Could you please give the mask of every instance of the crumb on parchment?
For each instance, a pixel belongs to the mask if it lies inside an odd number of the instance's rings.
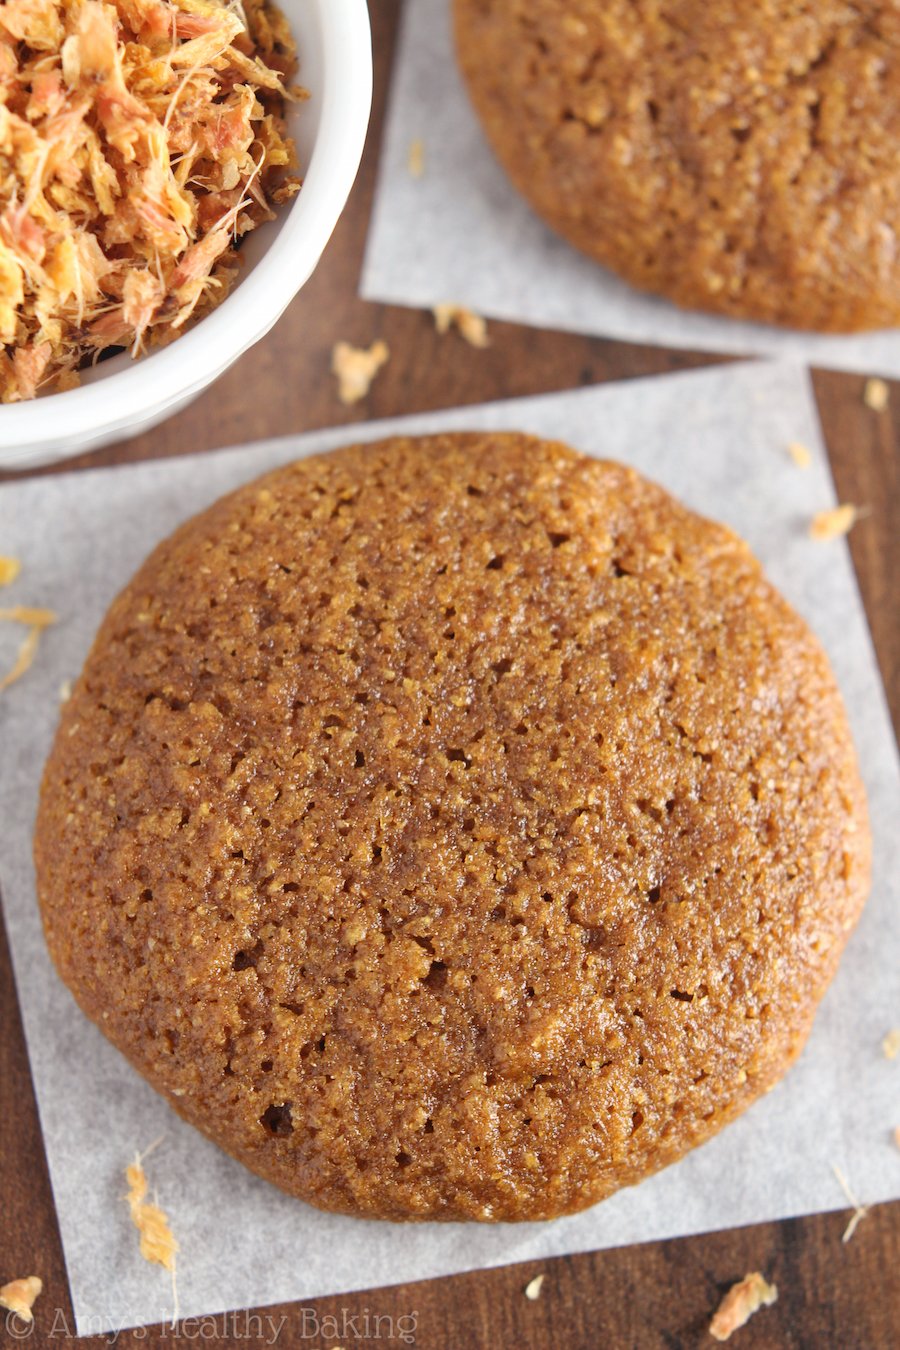
[[[40,636],[44,629],[56,621],[56,615],[52,610],[20,606],[14,606],[7,609],[0,609],[0,620],[25,624],[28,628],[28,632],[19,649],[15,662],[9,672],[0,679],[0,694],[26,673],[33,663],[36,654]]]
[[[843,1244],[849,1243],[859,1224],[869,1214],[869,1207],[860,1203],[854,1194],[843,1172],[836,1164],[832,1164],[832,1170],[844,1194],[854,1211],[845,1229],[841,1239]]]
[[[131,1218],[140,1235],[139,1251],[142,1257],[150,1263],[158,1264],[171,1273],[173,1303],[172,1326],[178,1321],[178,1294],[176,1280],[176,1255],[180,1249],[177,1240],[171,1230],[167,1215],[158,1205],[147,1201],[148,1184],[142,1161],[161,1143],[159,1138],[141,1154],[136,1154],[133,1163],[126,1167],[125,1174],[129,1189],[125,1198],[128,1204]]]
[[[18,576],[21,570],[21,564],[19,560],[11,557],[0,557],[0,586],[5,586],[11,584]]]
[[[900,1150],[900,1126],[896,1126],[893,1132],[893,1136],[894,1142]]]
[[[864,385],[863,400],[866,406],[872,410],[879,413],[885,411],[889,404],[890,392],[889,387],[885,381],[879,378],[869,378]]]
[[[484,349],[490,345],[485,318],[460,305],[445,303],[432,307],[436,328],[439,334],[444,335],[455,325],[463,339],[475,348]]]
[[[14,1314],[24,1322],[30,1325],[33,1321],[33,1305],[43,1289],[42,1280],[35,1275],[14,1280],[0,1287],[0,1306]]]
[[[710,1333],[715,1340],[722,1342],[727,1341],[734,1332],[743,1326],[760,1308],[774,1304],[778,1296],[777,1286],[769,1284],[760,1272],[751,1272],[730,1288],[722,1300],[710,1324]]]
[[[900,1028],[894,1028],[886,1034],[882,1041],[882,1051],[886,1059],[892,1060],[896,1058],[900,1052]]]
[[[789,455],[797,467],[804,469],[810,467],[812,460],[812,453],[806,445],[800,442],[795,441],[788,444],[787,449]]]
[[[176,1255],[180,1249],[179,1245],[170,1228],[167,1214],[157,1205],[155,1195],[153,1204],[147,1201],[148,1184],[143,1165],[144,1160],[161,1143],[161,1138],[155,1141],[141,1154],[136,1154],[133,1162],[125,1168],[125,1174],[129,1189],[125,1198],[128,1204],[131,1218],[140,1235],[139,1251],[142,1257],[150,1263],[158,1264],[171,1273],[173,1303],[172,1326],[178,1321],[178,1294],[176,1280]]]
[[[407,166],[410,176],[416,179],[422,178],[425,172],[426,164],[425,148],[424,141],[420,138],[416,138],[410,144],[409,148]]]
[[[545,1279],[545,1274],[539,1274],[532,1279],[526,1286],[524,1290],[525,1297],[532,1301],[536,1301],[540,1296],[543,1283]]]
[[[338,391],[341,402],[346,405],[351,405],[366,397],[377,374],[390,357],[389,349],[383,340],[378,340],[367,349],[355,347],[341,340],[333,347],[331,368],[338,381]]]
[[[860,508],[850,503],[844,503],[835,508],[819,512],[813,518],[809,528],[809,535],[814,540],[823,542],[844,536],[853,528],[860,516]]]
[[[147,1201],[148,1185],[141,1154],[137,1154],[134,1161],[124,1170],[129,1188],[126,1198],[132,1220],[140,1235],[140,1254],[149,1262],[159,1264],[174,1275],[176,1255],[179,1249],[179,1244],[170,1230],[167,1216],[158,1205]]]

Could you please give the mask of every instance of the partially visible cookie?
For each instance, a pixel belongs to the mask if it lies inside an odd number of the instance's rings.
[[[867,807],[841,702],[822,650],[734,533],[698,517],[630,469],[523,436],[488,433],[393,440],[306,459],[249,484],[196,517],[158,547],[111,608],[68,703],[44,778],[34,847],[47,943],[59,971],[88,1015],[187,1119],[263,1176],[315,1206],[390,1219],[536,1220],[578,1210],[648,1175],[702,1142],[774,1084],[798,1053],[868,888]]]
[[[512,180],[549,224],[580,248],[639,288],[666,296],[680,306],[806,329],[846,332],[900,325],[900,157],[900,11],[886,0],[791,2],[787,0],[666,0],[652,6],[617,0],[454,0],[459,61],[488,138]]]

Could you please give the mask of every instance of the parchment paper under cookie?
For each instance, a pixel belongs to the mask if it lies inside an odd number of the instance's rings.
[[[0,884],[78,1328],[81,1333],[161,1320],[172,1313],[168,1276],[142,1261],[124,1202],[124,1167],[136,1151],[165,1135],[146,1167],[182,1247],[177,1266],[181,1312],[195,1315],[408,1281],[481,1267],[739,1225],[846,1206],[830,1167],[839,1164],[864,1202],[900,1197],[900,1156],[890,1136],[900,1117],[900,1063],[883,1059],[880,1039],[900,1018],[900,875],[893,857],[900,813],[900,781],[895,743],[846,545],[813,543],[805,532],[812,513],[835,503],[807,375],[798,369],[751,363],[327,432],[211,455],[30,480],[0,489],[0,553],[21,557],[24,570],[1,602],[51,606],[61,621],[45,633],[33,670],[0,698]],[[179,1120],[80,1013],[49,965],[36,908],[29,846],[40,772],[54,732],[62,683],[77,673],[106,606],[155,543],[181,521],[229,488],[302,454],[392,432],[491,427],[526,430],[566,440],[586,451],[622,458],[660,481],[691,506],[728,522],[747,537],[775,581],[817,630],[831,656],[848,704],[869,790],[876,845],[875,891],[803,1056],[785,1082],[717,1138],[666,1172],[576,1218],[527,1226],[394,1226],[323,1215],[258,1180]],[[814,454],[812,467],[801,471],[785,451],[790,441],[804,442]],[[0,663],[11,660],[20,633],[0,624]],[[834,1261],[839,1269],[841,1223],[836,1219]]]
[[[487,145],[457,72],[450,34],[450,0],[407,0],[392,78],[391,97],[361,290],[366,299],[423,307],[451,301],[495,318],[673,348],[720,353],[769,355],[822,367],[900,378],[900,330],[845,337],[805,334],[679,310],[665,301],[637,292],[554,235],[512,188]],[[409,169],[410,145],[418,139],[424,146],[424,174],[414,178]]]

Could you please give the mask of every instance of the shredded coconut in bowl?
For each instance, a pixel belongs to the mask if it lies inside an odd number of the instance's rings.
[[[294,150],[282,118],[285,100],[305,97],[288,83],[296,65],[295,47],[285,18],[265,0],[111,0],[9,0],[0,7],[0,376],[0,401],[30,399],[39,390],[69,388],[78,383],[78,369],[108,349],[129,348],[136,357],[149,345],[166,342],[225,297],[237,274],[239,240],[299,189]]]

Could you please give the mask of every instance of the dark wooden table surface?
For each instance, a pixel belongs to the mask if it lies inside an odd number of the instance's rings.
[[[266,1345],[282,1318],[279,1347],[403,1346],[400,1334],[415,1322],[415,1343],[430,1350],[519,1350],[644,1350],[712,1345],[707,1322],[725,1288],[748,1271],[760,1269],[779,1285],[777,1306],[760,1313],[732,1342],[746,1350],[774,1346],[871,1350],[900,1346],[900,1203],[874,1209],[847,1246],[840,1241],[848,1216],[835,1214],[480,1273],[266,1310],[276,1323],[217,1322],[125,1332],[117,1345],[159,1347],[183,1341],[217,1345]],[[377,100],[366,155],[354,195],[317,273],[272,333],[191,407],[158,429],[75,462],[85,468],[181,454],[330,425],[710,364],[712,358],[492,324],[490,349],[478,352],[455,336],[437,337],[429,314],[360,302],[357,284],[374,185],[383,113],[399,13],[399,0],[373,0]],[[851,536],[851,548],[896,726],[900,723],[900,652],[896,584],[900,569],[900,391],[892,387],[890,407],[878,415],[863,404],[861,377],[816,373],[815,386],[839,496],[870,508]],[[5,936],[0,933],[0,1281],[37,1273],[45,1283],[30,1344],[53,1347],[75,1329]],[[332,344],[340,338],[362,345],[381,337],[390,345],[391,358],[366,400],[349,411],[338,402],[329,369]],[[524,1285],[538,1272],[546,1276],[538,1301],[524,1298]],[[0,1345],[14,1340],[0,1319]],[[94,1347],[108,1343],[98,1336],[81,1342]]]

